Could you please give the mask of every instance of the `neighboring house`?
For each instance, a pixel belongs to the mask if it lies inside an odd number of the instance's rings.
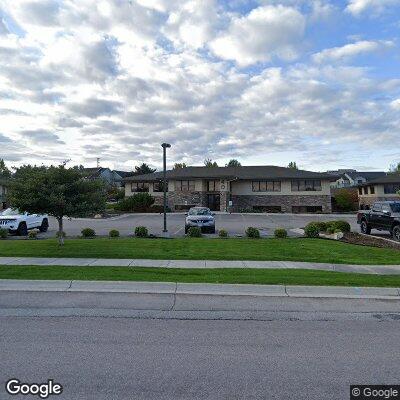
[[[108,168],[97,167],[95,168],[84,168],[83,173],[87,179],[102,179],[108,184],[114,186],[122,187],[124,183],[123,184],[123,179],[133,173],[122,171],[111,170]]]
[[[364,184],[373,180],[386,176],[386,172],[364,172],[353,170],[345,170],[341,170],[333,171],[327,171],[330,173],[340,176],[335,182],[332,182],[332,188],[347,188],[356,187],[359,185]]]
[[[215,211],[223,211],[290,212],[298,213],[303,212],[331,212],[331,203],[330,182],[338,177],[324,173],[319,173],[273,166],[242,166],[240,167],[190,167],[167,171],[168,185],[168,204],[172,211],[185,210],[193,206],[206,206]],[[149,192],[156,200],[156,204],[162,204],[163,194],[162,171],[150,174],[125,177],[125,196],[130,196],[138,192]]]
[[[7,193],[7,181],[2,179],[0,179],[0,210],[7,208],[7,201],[6,197]]]
[[[400,174],[388,174],[381,178],[366,183],[359,186],[359,203],[360,209],[368,209],[377,201],[390,201],[395,200],[400,201],[400,196],[398,193],[400,190]]]

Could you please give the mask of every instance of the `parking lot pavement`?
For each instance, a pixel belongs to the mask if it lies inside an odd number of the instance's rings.
[[[341,219],[348,221],[351,225],[353,230],[357,231],[358,227],[355,214],[249,214],[226,214],[219,213],[215,214],[217,230],[222,229],[226,229],[230,236],[243,235],[247,227],[251,226],[260,229],[262,236],[273,236],[275,228],[284,228],[288,230],[288,235],[294,237],[302,235],[296,229],[302,228],[308,223],[312,221],[325,221]],[[163,227],[163,214],[126,214],[121,216],[104,219],[66,219],[64,222],[64,228],[69,236],[79,236],[83,228],[89,227],[95,229],[97,235],[103,236],[108,234],[111,229],[116,229],[120,231],[121,236],[127,236],[132,234],[136,226],[146,226],[151,234],[161,235]],[[168,225],[169,235],[172,237],[184,236],[185,213],[174,213],[168,215]],[[57,230],[57,223],[54,218],[50,218],[50,230],[45,234],[41,234],[42,237],[54,237]]]

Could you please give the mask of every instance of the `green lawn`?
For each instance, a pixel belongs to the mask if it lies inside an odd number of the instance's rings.
[[[143,239],[123,238],[117,239],[100,238],[91,240],[77,239],[66,240],[65,246],[60,248],[55,239],[43,240],[10,240],[0,241],[0,256],[43,257],[129,258],[150,259],[185,259],[189,260],[198,259],[225,260],[267,260],[300,261],[349,264],[379,264],[383,265],[400,264],[400,251],[392,249],[384,249],[352,245],[335,241],[319,239],[294,238],[282,239],[206,239],[202,238],[162,239]]]
[[[254,269],[179,269],[132,267],[75,267],[53,266],[0,266],[0,279],[27,279],[56,280],[82,280],[135,281],[170,282],[220,283],[247,284],[272,284],[338,286],[347,286],[400,287],[400,275],[374,275],[295,269],[270,269],[266,270]]]

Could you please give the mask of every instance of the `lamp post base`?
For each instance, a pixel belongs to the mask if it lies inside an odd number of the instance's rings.
[[[168,230],[163,230],[162,233],[162,237],[167,238],[171,237],[169,235],[169,234]]]

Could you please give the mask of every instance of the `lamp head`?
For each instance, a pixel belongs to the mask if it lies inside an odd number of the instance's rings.
[[[161,147],[162,146],[164,148],[169,148],[172,146],[170,144],[166,143],[162,143]]]

